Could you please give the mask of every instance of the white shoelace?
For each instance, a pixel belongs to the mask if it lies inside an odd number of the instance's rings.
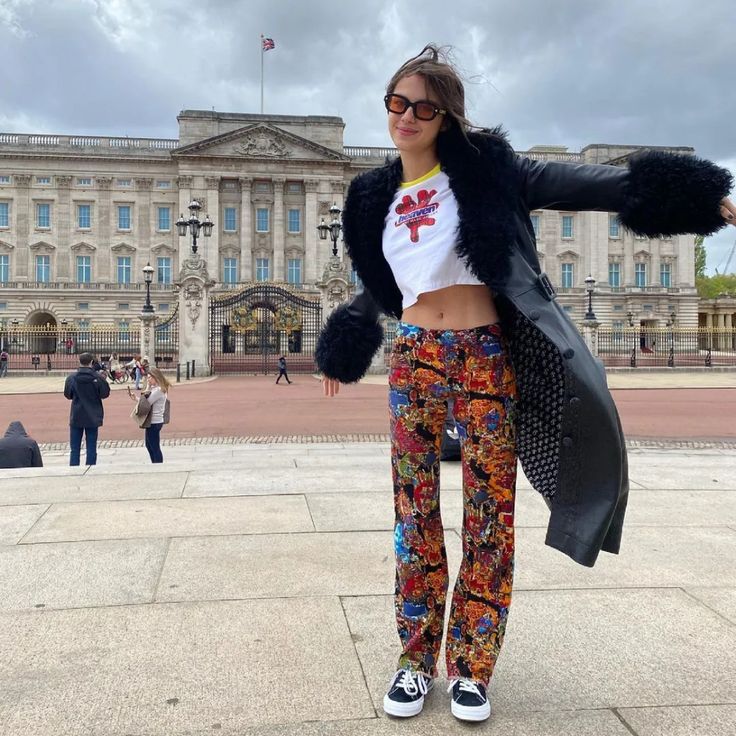
[[[484,697],[478,689],[478,684],[469,679],[461,678],[458,678],[451,680],[447,692],[450,693],[457,682],[459,686],[460,691],[469,692],[481,698]]]
[[[418,673],[406,669],[398,671],[402,673],[400,679],[395,683],[394,687],[399,687],[405,691],[407,695],[412,696],[417,694],[426,695],[428,691],[429,687],[428,683],[429,679]]]

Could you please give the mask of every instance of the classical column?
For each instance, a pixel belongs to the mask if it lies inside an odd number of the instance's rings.
[[[70,273],[74,273],[74,266],[70,262],[72,258],[72,254],[70,250],[72,221],[74,215],[71,211],[70,192],[70,187],[72,180],[72,176],[58,176],[55,178],[58,189],[58,195],[55,219],[56,241],[57,249],[54,269],[55,273],[54,280],[61,281],[69,281]]]
[[[285,248],[284,196],[285,177],[273,177],[273,184],[274,197],[273,214],[273,263],[272,280],[277,281],[285,281],[286,277],[284,268]]]
[[[17,234],[16,246],[13,257],[15,263],[12,269],[14,273],[14,279],[27,282],[29,274],[30,245],[34,214],[30,210],[31,205],[30,198],[30,191],[31,175],[14,175],[13,179],[17,194],[14,204],[15,229]]]
[[[112,260],[111,247],[116,244],[112,242],[111,188],[112,182],[112,177],[95,177],[95,183],[99,191],[97,210],[97,228],[99,235],[99,246],[97,252],[98,256],[95,260],[95,266],[96,280],[103,282],[116,281],[111,276]]]
[[[179,213],[174,213],[172,227],[175,227],[175,221],[181,216],[188,220],[190,215],[188,208],[192,197],[191,188],[192,190],[193,177],[189,175],[182,175],[177,177],[177,184],[179,192]],[[179,254],[178,263],[183,263],[184,259],[189,256],[191,249],[191,240],[189,235],[185,237],[178,238],[179,246]]]
[[[206,211],[202,214],[201,219],[208,214],[215,224],[210,238],[202,239],[198,239],[198,245],[202,250],[204,259],[209,262],[212,268],[217,272],[219,268],[219,235],[223,227],[222,218],[219,205],[219,194],[220,176],[206,176],[205,181],[207,192],[207,198]]]
[[[660,256],[661,240],[657,239],[650,239],[649,243],[650,251],[650,260],[649,267],[651,272],[649,276],[649,284],[652,286],[661,286],[660,275]]]
[[[623,239],[624,251],[623,263],[622,286],[630,287],[634,285],[634,235],[624,231],[622,235]]]
[[[136,206],[138,212],[137,233],[138,250],[142,257],[147,260],[151,258],[151,192],[153,183],[153,179],[149,178],[137,178],[135,181],[137,186],[138,194]]]
[[[314,179],[308,179],[304,181],[305,191],[305,230],[304,234],[305,244],[304,283],[313,286],[318,280],[318,205],[317,194],[319,181]]]
[[[239,280],[242,282],[248,282],[253,280],[252,266],[253,260],[252,250],[253,236],[252,209],[251,197],[252,185],[252,178],[248,177],[240,177],[239,182],[241,195],[240,206],[240,269]]]
[[[184,363],[195,360],[196,375],[206,375],[210,373],[208,329],[209,292],[215,281],[209,277],[205,260],[197,253],[184,258],[178,280],[175,283],[179,290],[179,362]]]

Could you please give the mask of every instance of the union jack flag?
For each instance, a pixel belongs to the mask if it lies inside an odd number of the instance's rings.
[[[273,39],[269,38],[262,37],[262,50],[264,51],[271,50],[275,48],[275,43]]]

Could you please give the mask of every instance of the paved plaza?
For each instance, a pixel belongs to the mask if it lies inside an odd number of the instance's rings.
[[[203,443],[164,447],[165,464],[151,467],[143,447],[102,449],[97,467],[68,468],[66,452],[45,452],[45,469],[0,470],[0,732],[17,736],[130,736],[383,734],[432,735],[473,732],[511,736],[732,736],[736,713],[736,461],[733,450],[631,450],[633,485],[621,556],[602,555],[595,569],[582,568],[544,545],[546,506],[522,476],[518,489],[516,587],[506,641],[490,691],[494,713],[488,723],[472,728],[452,719],[443,680],[431,695],[422,715],[405,723],[388,719],[381,711],[383,692],[398,655],[392,608],[393,568],[389,450],[386,442],[224,445]],[[451,568],[457,568],[460,551],[461,495],[458,463],[442,463],[443,506]]]

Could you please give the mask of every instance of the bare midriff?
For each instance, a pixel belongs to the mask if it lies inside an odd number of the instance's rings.
[[[401,318],[403,322],[427,329],[445,329],[456,330],[469,329],[498,322],[499,318],[491,292],[485,285],[455,285],[445,288],[420,294],[416,303],[404,310]]]

